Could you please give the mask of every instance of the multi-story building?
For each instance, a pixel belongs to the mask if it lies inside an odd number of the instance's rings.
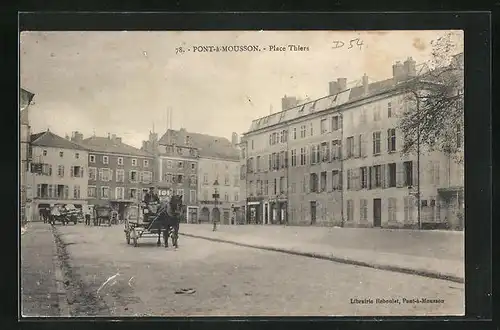
[[[109,205],[117,210],[120,218],[124,218],[126,206],[139,201],[148,190],[153,183],[154,155],[129,145],[122,142],[121,138],[113,134],[106,137],[102,137],[94,136],[84,139],[82,133],[74,131],[71,140],[86,147],[90,151],[86,160],[88,164],[88,194],[89,204],[96,205]]]
[[[156,158],[156,184],[162,194],[175,194],[183,196],[183,202],[186,207],[186,217],[185,221],[189,223],[194,223],[198,222],[198,205],[197,200],[198,174],[198,149],[193,146],[190,134],[187,133],[185,129],[180,129],[178,132],[169,128],[156,144],[155,140],[157,136],[154,132],[149,141],[144,146],[150,146],[157,145]]]
[[[29,116],[30,104],[34,96],[34,94],[22,88],[20,90],[20,151],[20,163],[19,168],[20,178],[20,219],[23,224],[30,216],[31,212],[29,199],[31,198],[31,187],[27,183],[27,177],[29,169],[28,165],[31,152],[30,146],[31,132],[29,121]]]
[[[49,207],[55,204],[72,204],[78,208],[87,204],[87,190],[88,186],[87,167],[88,152],[84,147],[61,137],[47,130],[48,131],[35,134],[31,136],[31,153],[30,171],[28,181],[33,188],[32,207],[32,220],[39,220],[39,209],[43,207]]]
[[[240,198],[239,157],[239,152],[237,148],[238,140],[238,135],[233,133],[231,143],[227,138],[194,133],[189,133],[192,137],[193,143],[199,150],[198,171],[198,199],[200,210],[200,222],[213,222],[214,220],[223,224],[236,224],[241,216],[239,204]],[[219,194],[216,200],[214,194]]]
[[[283,223],[289,213],[289,224],[315,224],[378,227],[411,227],[417,225],[416,186],[420,192],[421,222],[429,226],[447,223],[460,228],[460,211],[463,207],[463,165],[454,162],[450,156],[440,152],[421,151],[420,155],[402,155],[400,151],[403,141],[402,133],[397,130],[397,114],[409,104],[400,83],[416,75],[415,62],[410,58],[402,64],[398,62],[393,66],[393,77],[385,80],[369,83],[366,75],[361,79],[362,85],[347,89],[345,77],[330,83],[330,96],[296,106],[286,96],[283,100],[284,107],[291,107],[280,112],[254,121],[249,131],[244,135],[243,152],[246,157],[242,168],[245,174],[247,213],[250,221],[263,219],[263,223]]]

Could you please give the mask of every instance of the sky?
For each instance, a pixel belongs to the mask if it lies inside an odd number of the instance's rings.
[[[451,31],[199,31],[157,31],[153,32],[141,31],[86,32],[22,32],[20,39],[20,86],[35,94],[30,112],[30,124],[34,133],[49,129],[62,137],[78,130],[86,137],[93,135],[104,136],[115,134],[122,137],[124,142],[139,148],[153,128],[161,136],[170,125],[174,129],[185,128],[189,131],[230,138],[233,131],[240,135],[248,130],[252,120],[281,110],[281,99],[284,95],[314,99],[328,95],[328,82],[344,76],[351,86],[359,82],[365,72],[371,82],[392,77],[392,63],[405,60],[410,56],[418,63],[429,61],[431,56],[431,41]],[[258,52],[193,52],[194,47],[205,45],[221,46],[242,45],[256,45],[265,50]],[[269,51],[270,45],[282,46],[297,45],[308,47],[308,51]],[[460,31],[456,31],[456,53],[463,51],[463,39]],[[350,39],[360,39],[352,44],[363,44],[349,49]],[[167,124],[167,111],[172,108],[171,124]],[[191,50],[183,53],[175,53],[178,47]],[[344,46],[335,48],[342,41]]]

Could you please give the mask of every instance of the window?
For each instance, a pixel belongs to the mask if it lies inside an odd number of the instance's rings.
[[[123,157],[118,157],[117,160],[117,164],[119,165],[123,165],[124,164]]]
[[[322,192],[326,191],[327,187],[327,172],[325,171],[323,172],[321,172],[320,179],[320,184],[321,192]]]
[[[277,188],[278,190],[277,184],[277,180],[275,177],[274,182],[274,195],[277,195]]]
[[[124,194],[125,188],[123,187],[116,187],[115,190],[115,195],[116,199],[120,199],[120,200],[125,198],[125,192]]]
[[[190,202],[192,203],[196,203],[196,190],[190,190]]]
[[[392,103],[390,102],[388,102],[387,107],[387,114],[388,118],[391,118],[392,116]]]
[[[62,151],[61,152],[60,150],[59,155],[61,158],[64,156],[64,152]]]
[[[91,163],[95,163],[95,155],[89,155],[89,160]]]
[[[109,157],[107,156],[102,156],[102,163],[105,164],[109,164]]]
[[[260,170],[261,157],[259,156],[257,156],[256,161],[256,168],[257,172],[260,172],[261,168]]]
[[[306,163],[306,148],[302,147],[300,150],[300,165],[305,165]]]
[[[347,185],[346,189],[349,190],[352,188],[352,171],[353,170],[349,169],[347,171]]]
[[[403,163],[404,171],[404,186],[412,186],[413,184],[413,162],[411,161],[407,161]]]
[[[387,133],[388,135],[387,140],[387,144],[388,152],[392,152],[396,151],[396,129],[392,128],[394,129],[388,129]]]
[[[99,170],[99,180],[102,181],[106,182],[111,180],[112,178],[112,171],[108,168],[102,168],[100,169]]]
[[[330,160],[329,143],[325,142],[321,143],[321,161],[323,162],[327,162]]]
[[[292,149],[294,150],[291,150],[291,166],[293,167],[297,166],[297,160],[296,149]]]
[[[366,167],[362,167],[360,168],[361,184],[361,189],[367,189],[368,187],[368,168]]]
[[[197,179],[196,175],[190,175],[190,185],[192,186],[196,186],[197,184]]]
[[[179,161],[178,164],[178,169],[183,169],[184,165],[184,162],[183,161]]]
[[[388,164],[388,187],[396,187],[396,182],[397,174],[396,167],[396,163],[392,163]]]
[[[353,200],[347,200],[347,221],[353,221],[354,215],[353,213],[354,209]]]
[[[279,161],[280,165],[279,168],[284,168],[285,166],[285,155],[284,151],[281,151],[279,154]]]
[[[372,171],[373,175],[372,174],[373,183],[372,187],[375,188],[380,188],[382,185],[382,179],[381,177],[382,173],[382,169],[381,165],[377,165],[372,167]]]
[[[124,182],[125,171],[122,169],[117,169],[116,172],[116,182]]]
[[[191,163],[191,170],[195,170],[196,168],[196,163]]]
[[[300,136],[301,138],[305,138],[306,134],[306,127],[305,125],[301,125],[301,129]]]
[[[130,188],[129,191],[128,199],[130,199],[134,200],[138,199],[138,193],[136,188]]]
[[[332,143],[332,151],[331,149],[332,156],[332,160],[336,160],[341,158],[341,141],[339,140],[333,140]]]
[[[229,201],[229,196],[227,192],[225,192],[224,195],[224,199],[225,201]]]
[[[208,184],[208,173],[204,173],[203,176],[203,182],[204,184]]]
[[[181,174],[180,174],[176,176],[176,182],[180,184],[182,184],[184,180],[184,176]]]
[[[58,176],[60,177],[64,177],[64,165],[58,165]]]
[[[181,147],[177,147],[177,154],[182,155],[182,153],[183,149]]]
[[[104,187],[100,187],[100,197],[104,199],[108,199],[109,197],[109,187],[108,187],[102,186]]]
[[[286,192],[285,181],[285,177],[280,177],[280,184],[279,182],[280,188],[280,193],[284,193]]]
[[[182,189],[177,189],[176,194],[176,195],[184,197],[184,190]]]
[[[43,150],[43,156],[47,156],[47,150]]]
[[[333,116],[331,120],[331,127],[332,131],[335,131],[339,129],[339,116]]]
[[[167,167],[168,169],[172,169],[173,165],[172,161],[168,160],[167,163]]]
[[[332,173],[332,190],[340,190],[341,188],[342,182],[340,172],[339,170],[333,170]]]
[[[238,193],[235,193],[234,197],[234,201],[237,201],[235,202],[239,201],[239,197]]]
[[[142,183],[148,184],[152,182],[152,172],[150,171],[143,171],[141,174],[142,178],[141,179]]]
[[[149,160],[143,160],[143,167],[148,167],[149,165]]]
[[[84,171],[82,166],[71,166],[70,171],[71,178],[72,177],[80,178],[84,177]]]
[[[354,137],[352,136],[350,137],[348,137],[346,141],[347,145],[346,144],[347,150],[347,158],[353,157],[354,155]]]
[[[94,167],[89,167],[89,180],[95,180],[93,181],[97,180],[97,169]]]
[[[397,199],[395,198],[389,198],[388,201],[388,222],[396,222],[397,206]]]
[[[373,154],[376,155],[380,154],[381,132],[374,132],[373,135]]]
[[[310,176],[310,192],[318,192],[318,175],[315,173],[311,173]]]
[[[327,119],[322,119],[320,123],[320,126],[321,134],[324,134],[328,132],[327,127]]]
[[[75,153],[75,159],[79,159],[79,153]]]
[[[297,138],[297,129],[294,127],[292,130],[293,141],[294,140],[298,139]]]
[[[73,198],[76,199],[80,199],[80,186],[78,185],[74,185],[73,194]]]
[[[139,182],[138,181],[138,174],[136,170],[133,170],[129,171],[129,181],[133,183]]]
[[[373,113],[374,115],[374,121],[379,121],[381,119],[380,110],[380,105],[376,105]]]
[[[365,222],[367,221],[368,207],[368,201],[365,199],[361,199],[360,202],[360,221]]]
[[[310,126],[310,136],[313,136],[314,134],[313,124],[311,121]]]
[[[264,182],[264,195],[268,196],[269,194],[269,182],[270,181],[266,180]]]
[[[88,186],[87,193],[87,197],[92,198],[96,198],[97,196],[96,191],[96,187],[94,186]]]
[[[137,166],[137,159],[132,159],[131,162],[132,166]]]

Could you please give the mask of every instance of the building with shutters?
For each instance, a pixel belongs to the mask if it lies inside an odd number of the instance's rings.
[[[154,170],[155,158],[153,154],[147,152],[136,148],[122,142],[121,138],[113,134],[105,137],[92,136],[88,138],[84,138],[82,133],[77,131],[72,133],[71,141],[80,144],[89,150],[87,160],[88,172],[87,176],[88,184],[87,197],[90,205],[110,205],[118,211],[119,217],[123,219],[126,206],[130,204],[141,200],[144,194],[154,182]]]
[[[47,130],[47,131],[31,135],[31,152],[30,171],[28,177],[29,186],[33,187],[31,197],[32,221],[39,221],[39,209],[49,207],[55,204],[72,204],[79,208],[87,204],[88,174],[88,167],[87,163],[88,155],[88,151],[81,145],[74,143]]]
[[[20,180],[19,184],[20,188],[20,217],[21,223],[25,223],[28,218],[30,218],[31,210],[31,201],[30,203],[32,188],[27,182],[27,180],[29,169],[29,165],[31,154],[31,131],[29,119],[30,104],[34,96],[34,94],[26,90],[21,88],[19,101],[20,111],[20,162],[19,166]]]
[[[404,63],[397,62],[393,67],[393,78],[370,83],[365,74],[356,86],[348,88],[345,77],[329,83],[329,96],[302,104],[296,104],[293,98],[284,96],[282,111],[253,121],[249,131],[242,137],[241,186],[245,187],[245,204],[247,221],[268,224],[288,223],[298,225],[334,225],[358,227],[415,227],[417,223],[417,210],[415,194],[417,183],[417,155],[403,156],[400,151],[403,141],[402,134],[397,129],[397,114],[407,106],[406,98],[397,85],[416,75],[416,63],[409,57]],[[454,162],[450,156],[443,153],[422,150],[420,157],[420,178],[421,222],[428,227],[438,227],[446,224],[460,228],[459,212],[463,207],[463,166]]]

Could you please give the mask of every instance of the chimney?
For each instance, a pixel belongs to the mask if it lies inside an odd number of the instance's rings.
[[[294,107],[297,105],[297,101],[296,97],[288,96],[285,95],[282,99],[282,109],[283,111]]]
[[[368,77],[365,73],[362,78],[362,82],[364,94],[367,95],[369,91],[369,84]]]
[[[79,143],[83,141],[83,134],[78,131],[76,131],[72,132],[72,134],[71,141],[74,142]]]
[[[179,131],[177,142],[179,145],[183,145],[186,144],[186,138],[187,132],[185,128],[180,128]]]
[[[123,143],[122,142],[122,138],[120,137],[115,137],[115,142],[119,144]]]
[[[148,149],[148,141],[142,141],[142,148],[140,149],[147,151]]]
[[[233,146],[237,146],[238,144],[238,134],[235,132],[233,132],[232,135],[232,139],[231,141]]]
[[[116,134],[112,134],[111,138],[114,142],[116,139]]]
[[[404,63],[404,70],[407,76],[410,77],[415,77],[416,75],[416,62],[411,58],[413,57],[408,57],[406,61]]]
[[[340,92],[340,88],[338,82],[336,81],[332,81],[330,82],[329,83],[329,95],[334,95],[339,93]]]
[[[392,66],[393,70],[393,78],[395,81],[395,82],[399,81],[403,79],[405,75],[405,71],[404,66],[400,61],[398,61]]]
[[[338,78],[337,81],[339,89],[339,92],[345,91],[347,88],[347,78]]]

